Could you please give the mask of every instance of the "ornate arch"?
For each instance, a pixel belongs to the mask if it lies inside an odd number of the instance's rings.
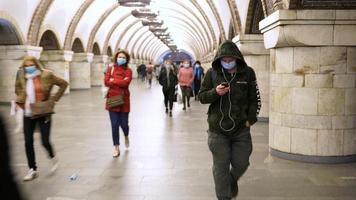
[[[111,36],[112,38],[112,35],[116,28],[127,18],[132,14],[130,12],[124,15],[113,25],[109,31],[109,32],[106,37],[103,47],[104,51],[106,51],[106,49],[107,49],[109,45],[108,46]]]
[[[82,39],[76,38],[75,38],[72,45],[71,50],[75,53],[81,53],[85,52],[84,46],[82,41],[80,40]]]
[[[226,40],[226,36],[222,21],[222,20],[214,3],[212,0],[206,0],[210,7],[213,13],[215,18],[216,18],[219,28],[220,32],[220,37],[222,40]]]
[[[200,14],[202,14],[203,17],[207,24],[211,35],[212,35],[213,39],[213,45],[211,49],[210,47],[210,51],[211,51],[217,47],[217,44],[216,35],[211,23],[211,22],[205,12],[196,0],[191,0],[191,1],[195,7],[199,10]]]
[[[20,45],[24,43],[23,36],[18,28],[18,25],[16,24],[16,20],[10,17],[4,17],[6,16],[2,13],[0,13],[0,28],[1,26],[3,27],[1,31],[0,32],[0,45]]]
[[[129,52],[131,51],[128,50],[129,46],[129,45],[131,41],[134,37],[141,29],[146,28],[144,26],[140,26],[142,27],[138,27],[135,31],[134,29],[134,34],[131,35],[127,42],[125,46],[125,50]],[[144,31],[143,33],[145,33]]]
[[[103,13],[91,31],[88,41],[87,50],[88,53],[92,48],[93,44],[94,39],[95,41],[95,37],[97,33],[97,32],[103,23],[111,13],[119,7],[119,5],[115,3]]]
[[[96,41],[93,45],[91,52],[93,52],[94,55],[101,55],[101,53],[99,45]]]
[[[40,46],[42,47],[44,51],[49,50],[60,50],[60,44],[57,35],[51,30],[46,30],[41,36],[40,40],[39,45]]]
[[[234,28],[234,32],[237,33],[241,33],[241,22],[240,17],[236,4],[236,0],[227,0],[229,7],[231,15],[233,28]]]
[[[199,29],[200,33],[201,34],[203,38],[205,38],[208,43],[209,44],[207,48],[207,52],[211,49],[211,45],[213,45],[213,43],[212,39],[204,25],[204,24],[194,11],[185,5],[178,1],[174,1],[174,2],[182,7],[194,16],[202,26],[205,34],[205,36],[202,32],[200,28],[201,27],[197,25],[199,24],[194,23],[196,22],[192,20],[192,23]],[[179,9],[175,9],[169,8],[170,10],[182,13],[182,12],[179,11]],[[186,17],[186,15],[182,14],[182,15]]]
[[[80,7],[76,13],[71,21],[66,34],[64,45],[64,49],[67,50],[71,48],[71,46],[74,36],[75,31],[80,20],[88,8],[94,1],[95,0],[85,0],[85,1]]]
[[[243,31],[247,34],[260,34],[259,25],[259,23],[264,17],[263,5],[261,0],[250,0],[248,8],[246,20],[245,31]]]
[[[39,36],[39,32],[44,19],[50,7],[54,0],[41,0],[39,4],[37,6],[32,17],[29,29],[27,36],[27,43],[28,45],[37,46],[39,39],[38,41]]]
[[[116,51],[118,49],[121,42],[126,33],[130,29],[136,24],[139,22],[141,22],[141,20],[137,19],[135,20],[131,23],[123,30],[118,38],[118,40],[115,46]]]

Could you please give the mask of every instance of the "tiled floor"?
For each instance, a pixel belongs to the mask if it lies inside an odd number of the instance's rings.
[[[12,142],[13,168],[16,173],[16,177],[25,195],[31,200],[85,199],[92,200],[215,200],[214,188],[211,169],[212,161],[207,145],[207,134],[206,111],[208,107],[192,100],[192,107],[184,113],[180,105],[175,105],[173,118],[168,117],[164,112],[163,100],[160,87],[156,84],[150,89],[135,80],[131,86],[132,100],[132,110],[130,117],[131,148],[126,151],[122,147],[122,155],[116,159],[112,158],[112,144],[109,120],[107,112],[103,108],[103,102],[99,88],[82,91],[75,91],[63,98],[56,108],[57,113],[53,120],[52,140],[60,161],[60,167],[54,175],[49,174],[50,163],[40,143],[39,133],[35,136],[36,154],[40,172],[40,177],[32,182],[22,183],[22,177],[27,170],[22,133],[11,133]],[[239,200],[356,200],[356,164],[320,165],[295,162],[280,159],[269,156],[268,149],[268,124],[260,122],[255,125],[252,130],[254,149],[251,159],[251,166],[240,182],[240,193]],[[78,179],[70,182],[69,177],[76,172]],[[0,106],[1,111],[7,112],[9,108],[5,106]],[[14,124],[9,117],[9,128],[13,129]]]

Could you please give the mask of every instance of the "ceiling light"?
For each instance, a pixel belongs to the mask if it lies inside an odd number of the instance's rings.
[[[150,5],[151,0],[118,0],[119,5],[127,7],[144,7]]]

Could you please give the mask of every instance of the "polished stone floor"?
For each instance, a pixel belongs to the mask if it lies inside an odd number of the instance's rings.
[[[11,133],[13,166],[18,182],[24,193],[30,200],[139,200],[215,200],[213,180],[211,169],[212,159],[207,146],[207,130],[206,116],[207,106],[192,101],[192,106],[185,113],[180,105],[175,105],[173,117],[168,117],[164,112],[163,100],[160,87],[155,84],[151,89],[134,79],[131,87],[132,99],[132,111],[130,115],[130,124],[131,146],[129,150],[122,149],[120,158],[112,158],[112,141],[108,114],[103,107],[104,102],[101,96],[99,88],[81,91],[74,91],[59,102],[53,119],[52,140],[60,161],[60,166],[55,174],[49,174],[50,164],[40,143],[39,134],[36,134],[35,143],[37,160],[40,174],[39,178],[31,182],[22,183],[22,177],[27,170],[22,133]],[[252,129],[254,150],[251,157],[251,166],[240,182],[240,193],[239,200],[356,200],[356,164],[320,165],[294,162],[271,157],[268,152],[268,123],[259,122]],[[9,106],[0,106],[0,111],[7,114]],[[13,118],[8,117],[10,129],[14,129]],[[73,173],[78,175],[76,180],[70,182],[69,178]]]

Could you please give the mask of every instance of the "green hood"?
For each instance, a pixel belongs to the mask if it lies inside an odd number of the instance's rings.
[[[240,69],[239,71],[247,67],[247,65],[240,51],[236,45],[236,44],[231,41],[227,40],[221,44],[215,56],[214,60],[212,64],[212,67],[219,72],[222,67],[220,63],[220,59],[223,57],[235,57],[237,60],[237,64]]]

